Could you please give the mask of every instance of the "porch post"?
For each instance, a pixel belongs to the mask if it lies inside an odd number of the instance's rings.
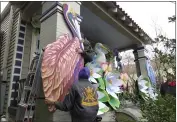
[[[137,73],[138,78],[140,75],[147,76],[148,76],[146,65],[146,61],[147,57],[145,55],[145,48],[143,47],[139,47],[141,48],[138,48],[133,51],[135,57],[135,61]]]
[[[71,6],[75,12],[76,14],[80,15],[80,9],[81,3],[79,2],[58,2],[55,1],[51,2],[43,2],[42,5],[42,15],[40,21],[41,21],[40,40],[40,47],[42,48],[51,43],[55,41],[61,34],[68,33],[71,35],[71,33],[67,25],[63,16],[63,12],[62,5],[65,3]],[[36,110],[35,117],[35,122],[53,122],[66,121],[70,122],[71,120],[69,113],[60,111],[58,110],[54,113],[53,114],[48,112],[47,106],[45,105],[44,100],[37,100]],[[44,96],[44,94],[42,90],[41,91],[41,96]],[[80,19],[77,20],[80,21]]]

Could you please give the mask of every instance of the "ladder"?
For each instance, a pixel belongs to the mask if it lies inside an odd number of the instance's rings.
[[[39,78],[41,78],[40,74],[41,64],[43,51],[42,49],[41,53],[35,53],[36,56],[33,59],[31,63],[27,77],[25,83],[21,99],[19,104],[18,105],[15,121],[16,122],[32,122],[34,117],[35,107],[35,103],[36,99],[39,94],[39,89],[38,89],[40,86],[39,82],[40,82]]]

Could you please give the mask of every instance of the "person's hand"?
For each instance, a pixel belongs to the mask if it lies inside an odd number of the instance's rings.
[[[56,109],[55,105],[49,105],[48,108],[49,112],[53,112],[52,113],[56,111]]]
[[[48,105],[54,105],[55,103],[55,101],[50,101],[52,100],[45,99],[45,103]]]

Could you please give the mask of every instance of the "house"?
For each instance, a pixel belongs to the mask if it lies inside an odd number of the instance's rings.
[[[33,57],[34,52],[38,51],[44,47],[48,44],[56,40],[59,35],[66,33],[71,33],[67,26],[63,17],[63,13],[62,7],[63,3],[66,3],[71,6],[76,13],[78,17],[78,22],[79,22],[81,31],[85,37],[93,43],[100,42],[106,44],[111,49],[117,48],[120,52],[126,50],[133,49],[135,57],[136,64],[137,74],[147,75],[147,73],[145,65],[146,57],[144,53],[144,46],[153,40],[136,24],[133,19],[129,17],[127,13],[121,9],[121,7],[114,2],[55,2],[44,2],[38,1],[34,2],[20,1],[13,1],[8,4],[4,10],[1,15],[1,29],[2,33],[1,48],[0,68],[2,76],[2,80],[7,82],[3,107],[3,112],[8,118],[8,106],[13,106],[11,107],[17,106],[18,88],[17,82],[21,79],[26,78],[29,69],[29,65]],[[42,120],[39,116],[41,122],[48,122],[48,120],[45,116],[48,115],[44,112]]]

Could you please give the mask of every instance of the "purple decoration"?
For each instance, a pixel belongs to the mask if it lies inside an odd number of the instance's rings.
[[[90,76],[90,69],[89,71],[88,67],[85,67],[81,69],[79,73],[79,79],[88,79]]]
[[[74,74],[74,82],[77,82],[78,80],[79,73],[81,69],[82,69],[84,64],[83,63],[83,59],[81,57],[76,65],[74,72],[73,76]]]
[[[73,20],[77,19],[73,16],[73,15],[69,10],[69,6],[66,4],[64,4],[63,7],[63,11],[65,19],[69,27],[70,28],[73,35],[73,37],[78,37],[79,38],[77,35],[77,33],[74,28],[75,28],[75,26],[72,21]]]

